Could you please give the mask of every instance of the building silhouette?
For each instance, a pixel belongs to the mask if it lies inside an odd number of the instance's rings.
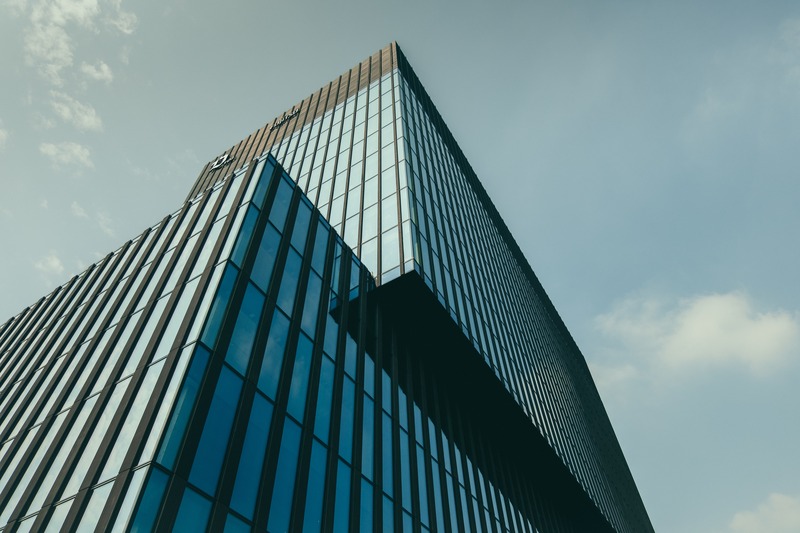
[[[5,531],[518,531],[652,531],[651,525],[583,357],[490,199],[397,44],[392,43],[207,163],[180,209],[0,326],[0,526]]]

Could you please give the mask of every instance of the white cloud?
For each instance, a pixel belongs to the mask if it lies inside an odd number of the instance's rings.
[[[112,220],[108,214],[103,212],[98,212],[96,216],[97,223],[102,231],[107,235],[111,237],[115,237],[115,233],[112,227]]]
[[[108,65],[102,61],[98,61],[93,65],[83,62],[80,68],[82,73],[91,80],[105,82],[103,83],[110,84],[113,80],[113,73]]]
[[[51,91],[51,106],[56,114],[63,120],[74,125],[78,130],[84,130],[101,131],[103,127],[102,121],[93,107],[87,104],[83,104],[66,94],[56,91]]]
[[[63,273],[64,269],[63,263],[53,250],[48,255],[34,263],[34,268],[46,275],[59,275]]]
[[[74,166],[90,168],[94,166],[92,161],[90,152],[88,148],[79,144],[72,142],[62,142],[57,144],[49,143],[41,143],[39,149],[43,155],[47,156],[56,167],[67,166]]]
[[[638,369],[631,364],[624,364],[619,366],[605,365],[590,361],[589,365],[592,376],[598,389],[605,391],[612,391],[629,381],[638,377],[639,373]]]
[[[9,134],[7,130],[0,128],[0,149],[4,148],[9,136]]]
[[[800,496],[793,496],[777,493],[773,493],[753,511],[743,511],[735,514],[729,525],[731,531],[737,533],[794,533],[800,531]]]
[[[29,9],[26,0],[6,0],[12,11],[18,14],[29,12],[29,27],[25,29],[24,49],[26,61],[37,70],[42,77],[54,86],[62,86],[64,82],[63,71],[73,66],[75,49],[74,42],[74,28],[93,31],[98,31],[98,22],[104,22],[107,26],[128,36],[136,30],[137,16],[122,9],[120,0],[37,0]],[[93,66],[82,63],[81,70],[86,76],[99,75],[104,82],[110,75],[110,70],[102,61],[95,72]]]
[[[724,294],[712,294],[677,300],[669,300],[661,298],[633,297],[620,301],[610,312],[596,318],[596,325],[603,334],[619,343],[621,351],[633,355],[639,363],[648,362],[663,370],[679,371],[704,369],[709,367],[736,366],[747,370],[756,375],[766,375],[780,368],[792,357],[796,357],[800,351],[800,316],[781,310],[766,312],[757,311],[749,297],[740,291]]]
[[[73,201],[70,207],[71,212],[75,217],[82,218],[89,218],[89,217],[86,211],[77,201]]]

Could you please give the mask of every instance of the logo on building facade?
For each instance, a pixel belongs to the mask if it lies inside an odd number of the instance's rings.
[[[285,123],[299,114],[300,110],[301,109],[297,108],[290,113],[289,114],[285,113],[283,115],[270,129],[271,131],[279,127]]]
[[[215,159],[212,163],[211,170],[215,170],[227,165],[231,163],[235,158],[226,153]]]

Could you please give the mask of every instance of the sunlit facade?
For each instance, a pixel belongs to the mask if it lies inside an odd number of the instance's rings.
[[[63,530],[296,531],[652,531],[650,523],[583,357],[400,49],[392,43],[220,155],[203,169],[183,207],[0,327],[0,528],[9,531]]]

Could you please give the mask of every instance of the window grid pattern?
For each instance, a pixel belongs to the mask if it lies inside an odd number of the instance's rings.
[[[127,521],[153,449],[165,422],[164,410],[169,411],[198,333],[190,325],[203,321],[229,251],[228,241],[236,235],[241,221],[236,206],[247,202],[249,172],[246,167],[198,197],[13,318],[0,328],[0,479],[0,530],[20,520],[20,530],[47,528],[56,530],[65,523],[97,524],[108,502],[121,503],[124,495],[127,508],[108,509],[106,520],[112,515]]]

